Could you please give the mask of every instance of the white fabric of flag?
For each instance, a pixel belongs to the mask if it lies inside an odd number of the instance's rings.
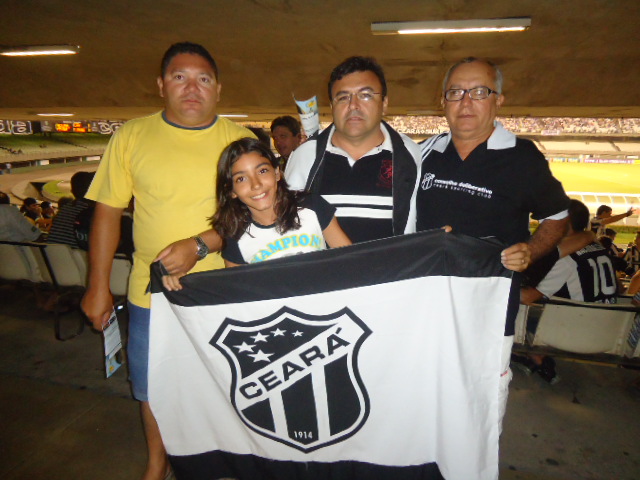
[[[157,269],[153,271],[149,376],[149,398],[167,450],[173,459],[194,460],[200,455],[223,452],[242,463],[247,457],[310,465],[352,462],[391,467],[419,466],[435,462],[446,480],[498,479],[498,380],[510,276],[500,263],[501,245],[491,241],[431,231],[230,269],[187,275],[181,292],[162,292]]]

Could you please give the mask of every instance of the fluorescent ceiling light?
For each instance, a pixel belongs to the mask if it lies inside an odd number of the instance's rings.
[[[248,114],[220,114],[221,117],[234,118],[247,118],[248,116]]]
[[[523,31],[529,28],[531,24],[531,17],[521,17],[519,18],[487,19],[463,20],[427,21],[399,22],[375,22],[371,24],[371,30],[374,35],[417,34],[473,33],[484,32],[502,32]]]
[[[50,55],[70,55],[79,53],[80,46],[75,45],[33,45],[29,46],[0,46],[0,55],[9,56],[27,56]]]
[[[69,117],[75,115],[72,113],[38,113],[37,116],[48,117]]]

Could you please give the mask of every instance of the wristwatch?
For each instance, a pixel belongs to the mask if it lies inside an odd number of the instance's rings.
[[[201,237],[196,235],[191,237],[195,240],[197,245],[197,249],[196,253],[198,257],[198,261],[199,261],[205,258],[209,253],[209,248]]]

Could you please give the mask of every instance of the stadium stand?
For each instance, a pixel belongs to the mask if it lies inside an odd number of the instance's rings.
[[[619,193],[586,192],[566,191],[569,197],[580,201],[588,207],[590,212],[596,212],[600,205],[609,205],[617,211],[625,211],[632,207],[637,207],[640,203],[640,194],[626,193]],[[636,226],[640,225],[639,220],[640,216],[637,213],[618,222],[613,223],[612,225],[617,225]]]
[[[54,330],[56,339],[63,341],[79,336],[84,331],[84,319],[81,318],[76,327],[70,334],[63,334],[62,317],[66,307],[79,308],[79,300],[86,286],[88,267],[87,255],[85,251],[61,244],[0,242],[0,280],[6,282],[31,285],[38,291],[45,289],[56,293],[53,297]],[[127,294],[128,278],[132,263],[123,255],[116,255],[113,261],[111,279],[111,291],[118,300],[117,304],[123,304]]]
[[[545,153],[550,152],[588,154],[613,153],[619,152],[619,149],[612,142],[596,141],[583,141],[585,142],[567,140],[565,141],[557,141],[546,140],[538,140],[538,144],[542,146],[541,150]]]
[[[509,130],[517,134],[526,135],[599,135],[626,136],[640,136],[640,119],[632,118],[624,119],[612,118],[580,118],[558,117],[498,117],[499,121]],[[440,116],[396,116],[388,118],[388,122],[395,128],[404,133],[414,135],[431,135],[440,133],[448,130],[446,119]]]

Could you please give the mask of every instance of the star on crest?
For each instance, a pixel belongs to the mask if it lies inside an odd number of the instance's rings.
[[[255,335],[250,337],[254,340],[255,343],[260,342],[267,342],[267,339],[268,337],[259,332]]]
[[[254,363],[261,361],[270,362],[269,357],[275,354],[271,353],[266,353],[261,350],[258,350],[258,352],[254,354],[250,354],[248,355],[254,359]]]
[[[278,328],[276,328],[276,330],[271,331],[271,332],[274,337],[279,336],[284,336],[286,330],[282,330]]]
[[[246,352],[253,352],[252,348],[253,349],[255,345],[249,345],[245,342],[244,342],[240,345],[236,345],[233,347],[237,348],[239,353]]]

